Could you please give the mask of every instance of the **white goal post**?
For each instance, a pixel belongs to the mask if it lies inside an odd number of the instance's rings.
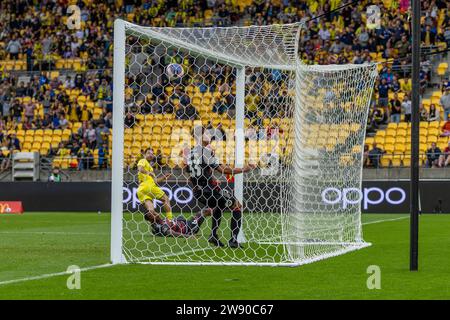
[[[198,265],[245,265],[294,266],[321,260],[368,246],[362,237],[360,204],[364,137],[369,106],[377,73],[375,64],[307,66],[297,57],[302,24],[217,28],[159,28],[138,26],[119,19],[114,23],[113,123],[111,234],[111,263],[181,264]],[[218,182],[217,190],[229,190],[242,209],[234,204],[218,210],[222,221],[216,232],[224,241],[238,233],[241,248],[214,247],[208,241],[215,216],[205,216],[205,208],[214,209],[197,195],[189,158],[195,147],[201,143],[194,134],[199,127],[212,138],[206,147],[216,162],[232,168],[252,168],[247,172],[226,176],[217,171],[213,175]],[[148,210],[135,196],[138,186],[136,164],[147,148],[156,154],[155,176],[170,172],[169,180],[158,184],[170,200],[175,221],[180,221],[185,236],[176,237],[158,234],[145,216]],[[191,218],[202,216],[199,228],[186,227]],[[155,209],[163,219],[165,214],[160,202],[152,197]],[[178,75],[169,74],[167,69],[176,64]],[[169,226],[173,220],[164,220]]]

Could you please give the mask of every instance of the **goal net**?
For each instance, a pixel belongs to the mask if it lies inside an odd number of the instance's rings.
[[[376,65],[344,65],[306,66],[298,59],[300,24],[220,28],[164,28],[142,27],[117,19],[114,32],[114,79],[112,225],[111,255],[113,263],[189,264],[298,265],[341,254],[367,246],[362,237],[360,204],[363,146],[368,109],[376,74]],[[139,162],[143,158],[149,160],[159,187],[170,202],[169,210],[157,188],[145,188],[140,183]],[[149,218],[149,203],[161,220],[156,222]],[[240,245],[235,249],[229,241],[234,239]],[[224,247],[219,246],[210,239],[222,241]],[[244,173],[229,171],[244,168]],[[196,157],[198,150],[202,150],[200,158]]]

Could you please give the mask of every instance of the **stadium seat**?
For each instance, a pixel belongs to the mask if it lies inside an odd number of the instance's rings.
[[[395,148],[393,144],[385,144],[384,147],[384,149],[387,153],[392,154],[394,152]]]
[[[390,167],[391,161],[391,159],[389,157],[385,156],[383,156],[380,160],[381,167]]]

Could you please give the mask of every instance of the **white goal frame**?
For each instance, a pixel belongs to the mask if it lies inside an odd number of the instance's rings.
[[[111,244],[110,251],[111,263],[116,264],[128,263],[123,253],[123,202],[124,164],[124,129],[126,57],[126,26],[132,24],[118,18],[114,23],[114,35],[113,92],[113,125],[112,146],[113,150],[112,157],[111,222]],[[242,167],[245,160],[245,140],[244,127],[246,66],[238,61],[220,56],[216,59],[236,68],[236,113],[235,118],[236,122],[235,139],[235,167]],[[317,261],[369,246],[371,244],[363,241],[352,243],[343,249],[294,262],[230,262],[189,262],[185,261],[173,262],[143,262],[143,264],[170,265],[237,265],[260,266],[296,266]],[[243,203],[243,190],[244,182],[242,173],[235,175],[234,191],[236,199]],[[275,65],[270,67],[282,70],[297,72],[296,66],[280,65]],[[245,236],[242,232],[243,227],[239,236],[240,240],[244,242]],[[188,47],[190,51],[196,52],[196,45]],[[300,31],[297,36],[296,49],[297,49]],[[244,218],[241,223],[245,224]]]

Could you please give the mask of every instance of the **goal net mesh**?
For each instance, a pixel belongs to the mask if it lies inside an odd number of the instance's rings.
[[[360,198],[363,145],[368,109],[376,74],[376,65],[306,66],[297,58],[300,24],[222,28],[151,28],[125,23],[125,55],[124,152],[123,175],[124,180],[122,244],[124,257],[128,262],[149,263],[170,263],[299,265],[368,246],[362,239]],[[137,197],[137,163],[148,147],[156,154],[152,165],[157,177],[170,172],[170,178],[158,184],[170,200],[174,217],[186,222],[208,207],[195,197],[190,179],[189,153],[198,143],[195,132],[206,132],[212,140],[207,147],[220,164],[236,167],[252,164],[256,169],[243,174],[242,219],[239,238],[244,247],[236,249],[215,247],[208,242],[213,217],[207,217],[198,230],[181,237],[157,235],[144,217],[147,210]],[[222,189],[233,192],[240,187],[238,175],[232,176],[215,171],[214,175]],[[226,244],[232,232],[230,211],[225,209],[217,236]],[[239,129],[240,101],[245,103],[243,129]],[[160,201],[154,199],[155,210],[164,218],[165,213]],[[236,157],[239,150],[245,154],[243,163]],[[239,72],[242,80],[246,86],[239,86]]]

